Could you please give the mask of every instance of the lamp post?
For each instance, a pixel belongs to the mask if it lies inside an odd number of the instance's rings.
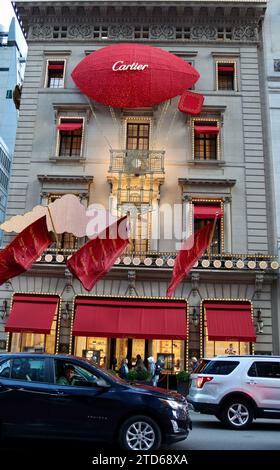
[[[192,310],[192,316],[191,320],[193,325],[196,327],[199,325],[199,314],[196,309],[195,306]]]

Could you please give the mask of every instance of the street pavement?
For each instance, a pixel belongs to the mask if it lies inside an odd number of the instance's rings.
[[[139,452],[131,454],[126,458],[126,463],[122,464],[118,459],[126,455],[118,447],[107,444],[79,441],[39,440],[13,439],[3,442],[0,446],[0,465],[6,462],[10,464],[28,464],[28,469],[38,468],[38,462],[42,461],[49,465],[62,464],[64,468],[69,465],[78,469],[93,468],[94,459],[102,460],[102,464],[96,467],[124,468],[125,469],[134,468],[136,464],[151,464],[155,467],[161,466],[165,463],[183,466],[187,464],[198,466],[202,463],[213,466],[217,463],[237,465],[242,462],[249,466],[255,463],[262,465],[267,465],[275,462],[279,467],[280,455],[280,420],[263,420],[254,421],[252,426],[249,430],[239,431],[228,430],[214,417],[190,411],[193,422],[193,429],[186,440],[169,446],[165,446],[158,451],[143,455]]]
[[[261,419],[254,421],[250,429],[241,431],[236,431],[225,428],[219,420],[213,416],[205,415],[192,411],[190,412],[193,423],[193,429],[186,440],[166,447],[164,449],[181,450],[270,450],[275,450],[280,451],[280,420],[271,420]]]

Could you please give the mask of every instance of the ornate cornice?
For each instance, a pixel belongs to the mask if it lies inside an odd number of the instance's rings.
[[[60,183],[69,183],[69,182],[73,183],[77,183],[81,184],[90,183],[93,181],[93,176],[84,176],[64,175],[38,175],[38,180],[43,183],[47,182]]]
[[[140,2],[116,2],[83,2],[29,2],[20,1],[16,3],[18,13],[30,40],[92,40],[99,42],[134,40],[138,42],[151,40],[184,42],[195,41],[214,41],[239,42],[258,41],[258,25],[264,14],[266,1],[207,1],[193,0],[188,2],[184,1]]]
[[[237,180],[233,179],[209,178],[205,179],[197,178],[180,178],[178,179],[179,185],[183,186],[188,185],[188,186],[199,185],[216,186],[231,187],[235,185]]]

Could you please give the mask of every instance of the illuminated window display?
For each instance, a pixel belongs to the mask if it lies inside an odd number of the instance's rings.
[[[57,317],[55,317],[52,323],[50,334],[42,334],[29,332],[19,333],[14,333],[10,334],[10,352],[43,352],[51,354],[55,353],[56,343]]]
[[[246,355],[251,353],[250,343],[246,342],[230,341],[209,341],[207,336],[205,336],[204,346],[205,356],[210,357],[220,355]]]
[[[78,356],[85,357],[89,359],[93,359],[98,365],[107,367],[108,347],[108,338],[96,337],[80,337],[82,336],[76,338],[75,343],[75,350],[74,354]]]
[[[252,317],[252,306],[249,300],[225,301],[210,299],[203,303],[204,318],[203,325],[203,339],[204,343],[203,354],[206,358],[219,355],[235,355],[252,354],[252,345],[256,340]]]
[[[77,296],[75,300],[75,309],[72,327],[73,344],[72,353],[79,356],[91,357],[102,366],[119,370],[122,359],[127,358],[129,368],[134,367],[138,356],[145,362],[149,356],[154,356],[156,361],[159,357],[163,360],[166,371],[175,372],[185,368],[185,348],[187,328],[187,303],[183,300],[175,300],[152,298],[133,298],[125,297],[115,298],[99,296]],[[163,339],[155,339],[159,336]]]
[[[185,345],[184,341],[176,340],[153,340],[153,355],[156,360],[161,359],[164,363],[164,371],[172,371],[176,372],[184,369],[184,357]]]

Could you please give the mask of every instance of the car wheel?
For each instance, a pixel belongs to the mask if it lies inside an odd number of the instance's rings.
[[[146,450],[144,451],[152,450],[156,450],[160,447],[161,441],[161,432],[159,427],[154,420],[146,416],[139,415],[130,418],[125,421],[121,427],[119,437],[119,441],[122,449],[129,450]]]
[[[248,428],[251,424],[253,420],[253,409],[251,405],[245,400],[241,398],[239,399],[238,398],[227,401],[222,410],[221,417],[224,424],[231,429],[240,430]]]

